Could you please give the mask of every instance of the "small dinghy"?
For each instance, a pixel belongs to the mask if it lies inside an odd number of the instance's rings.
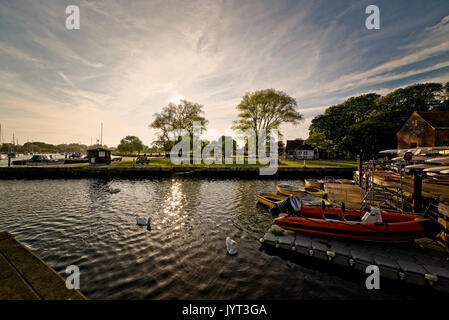
[[[305,187],[308,188],[316,188],[320,189],[322,186],[322,182],[321,180],[313,179],[306,179],[304,180],[305,184]]]
[[[236,250],[237,243],[233,240],[229,238],[231,237],[227,237],[226,240],[226,248],[229,255],[236,255],[237,253],[237,248]]]
[[[275,224],[286,230],[291,230],[304,233],[341,238],[347,238],[365,240],[388,241],[392,240],[399,241],[428,237],[433,237],[443,230],[441,226],[433,220],[416,214],[404,214],[381,211],[380,208],[373,207],[370,212],[355,210],[346,210],[344,207],[340,208],[329,208],[314,206],[302,206],[300,201],[297,197],[293,196],[287,199],[281,206],[286,214],[275,219]]]
[[[353,184],[355,183],[354,180],[346,179],[340,179],[336,180],[338,182],[336,183],[345,184]]]
[[[277,186],[277,188],[278,192],[284,195],[291,196],[289,195],[304,194],[308,194],[312,196],[320,198],[324,198],[327,196],[327,192],[323,190],[315,188],[310,187],[308,188],[300,188],[285,184],[281,184]]]
[[[261,204],[266,206],[270,208],[272,208],[279,204],[288,198],[288,197],[289,196],[266,193],[261,193],[256,196],[256,200]],[[330,206],[331,204],[329,201],[325,200],[311,200],[301,199],[303,205],[308,206],[317,206],[321,205],[321,201],[324,201],[326,206]]]

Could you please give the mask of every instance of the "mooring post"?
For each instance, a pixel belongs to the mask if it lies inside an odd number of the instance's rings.
[[[359,181],[359,186],[362,187],[363,172],[361,171],[363,171],[362,166],[362,156],[360,153],[358,156],[358,165]]]
[[[421,212],[422,202],[422,177],[418,174],[414,174],[413,177],[413,192],[412,196],[413,202],[413,211],[414,213]]]

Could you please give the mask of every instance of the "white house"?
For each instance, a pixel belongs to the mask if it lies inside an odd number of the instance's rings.
[[[287,160],[288,159],[295,160],[311,160],[315,159],[315,151],[313,147],[304,143],[304,141],[300,139],[295,139],[297,140],[287,140],[286,151],[285,151]]]

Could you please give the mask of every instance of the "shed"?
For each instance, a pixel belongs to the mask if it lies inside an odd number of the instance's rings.
[[[98,164],[105,164],[109,165],[111,162],[111,151],[106,149],[101,148],[97,148],[95,149],[91,149],[87,151],[87,157],[91,165]]]

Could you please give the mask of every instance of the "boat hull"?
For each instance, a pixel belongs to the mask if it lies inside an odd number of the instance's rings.
[[[279,204],[286,199],[287,199],[287,196],[267,193],[263,193],[256,196],[256,200],[261,204],[270,208],[272,208]],[[305,206],[313,206],[320,205],[318,202],[324,201],[326,206],[332,205],[329,201],[325,200],[301,200],[302,204]]]
[[[305,187],[308,188],[316,188],[320,189],[322,186],[322,182],[318,180],[312,179],[306,179],[304,180],[305,184]]]
[[[311,191],[310,188],[296,188],[291,186],[283,185],[278,185],[277,188],[278,192],[282,194],[287,196],[301,194],[308,194],[312,196],[320,198],[324,198],[329,194],[325,191],[314,188],[313,187]]]
[[[264,193],[256,196],[257,201],[262,204],[266,206],[271,208],[277,206],[275,205],[283,201],[288,197],[284,196],[276,195],[272,194]]]
[[[328,208],[325,213],[330,214],[338,215],[339,217],[335,219],[326,219],[323,214],[322,209],[318,207],[303,207],[301,211],[301,216],[282,216],[275,219],[275,223],[284,229],[289,230],[316,235],[365,240],[388,241],[401,241],[434,236],[441,231],[441,226],[432,220],[417,215],[405,214],[382,212],[383,223],[370,224],[359,221],[353,221],[345,220],[345,216],[363,216],[365,212],[352,210],[348,210],[344,212],[338,208]]]

